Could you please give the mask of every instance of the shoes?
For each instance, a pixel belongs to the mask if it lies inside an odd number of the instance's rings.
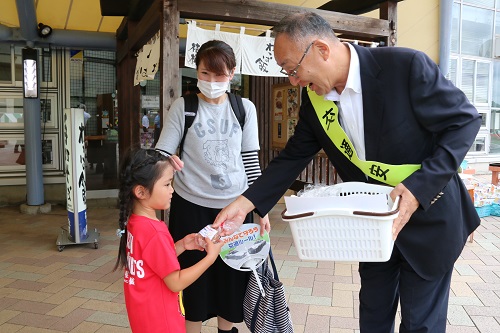
[[[218,333],[238,333],[238,329],[235,327],[231,327],[233,328],[229,331],[225,331],[220,329],[218,329]]]

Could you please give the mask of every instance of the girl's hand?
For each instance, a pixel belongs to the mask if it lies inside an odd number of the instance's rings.
[[[182,242],[184,249],[189,250],[197,250],[204,251],[204,248],[200,246],[196,240],[196,238],[198,234],[197,233],[193,233],[185,236],[182,240]]]
[[[223,247],[224,243],[223,241],[220,241],[216,243],[212,242],[211,238],[205,237],[206,247],[207,256],[215,261],[220,252],[222,247]]]

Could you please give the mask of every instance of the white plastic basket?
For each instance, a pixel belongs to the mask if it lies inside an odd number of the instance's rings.
[[[358,182],[348,182],[334,185],[338,190],[338,196],[346,196],[356,194],[387,194],[387,205],[382,212],[375,212],[363,211],[363,202],[359,202],[359,210],[345,209],[334,209],[303,213],[296,215],[287,215],[286,208],[282,213],[282,219],[290,224],[292,234],[299,258],[305,260],[328,261],[343,261],[382,262],[390,259],[394,243],[392,239],[392,224],[399,212],[399,197],[393,202],[389,195],[393,188],[387,186],[370,184]]]

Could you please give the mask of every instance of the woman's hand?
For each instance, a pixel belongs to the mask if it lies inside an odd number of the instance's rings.
[[[181,171],[184,165],[184,162],[176,155],[172,155],[170,158],[171,161],[175,171]]]

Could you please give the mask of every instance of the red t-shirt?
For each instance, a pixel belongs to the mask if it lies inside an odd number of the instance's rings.
[[[159,332],[164,333],[181,333],[185,331],[184,309],[182,305],[182,293],[173,292],[168,288],[163,279],[172,272],[180,269],[173,240],[166,225],[162,221],[152,220],[146,217],[132,214],[127,225],[127,256],[129,269],[125,270],[124,281],[124,290],[126,307],[131,328],[134,333],[142,332],[147,333]]]

